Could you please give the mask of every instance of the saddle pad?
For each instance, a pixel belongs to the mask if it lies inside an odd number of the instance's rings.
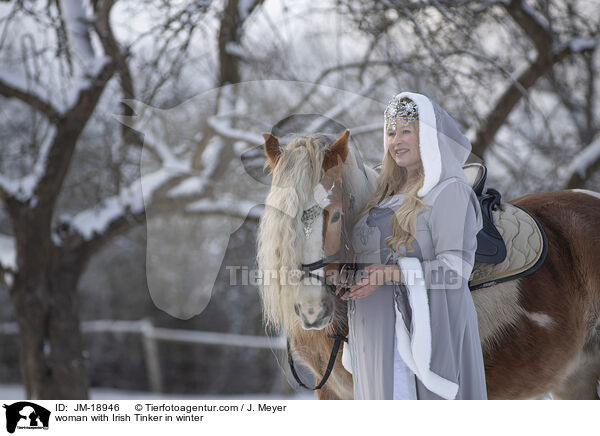
[[[505,260],[497,264],[491,264],[475,262],[469,282],[469,286],[472,290],[484,287],[492,286],[498,283],[526,275],[535,271],[542,263],[546,254],[546,240],[545,235],[535,219],[525,210],[512,204],[502,203],[500,207],[492,211],[494,223],[506,245],[507,253]]]

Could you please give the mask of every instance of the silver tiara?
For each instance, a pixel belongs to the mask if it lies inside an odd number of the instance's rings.
[[[384,114],[386,124],[391,123],[395,123],[395,118],[401,118],[409,121],[418,120],[418,109],[416,103],[411,100],[401,100],[396,97],[393,97],[386,108]]]

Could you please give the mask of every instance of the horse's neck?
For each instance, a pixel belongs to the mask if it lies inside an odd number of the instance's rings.
[[[376,180],[378,176],[376,171],[360,162],[359,161],[359,157],[351,151],[351,170],[344,173],[344,184],[350,188],[349,192],[354,198],[354,205],[349,222],[354,223],[360,210],[362,209],[373,193],[376,186]]]
[[[358,170],[353,172],[360,180],[358,181],[354,181],[353,186],[357,186],[364,189],[355,191],[362,191],[356,193],[361,196],[360,201],[364,203],[372,194],[375,188],[376,182],[378,175],[375,170],[365,165],[360,154],[355,153],[351,150],[349,154],[352,156],[353,164]]]

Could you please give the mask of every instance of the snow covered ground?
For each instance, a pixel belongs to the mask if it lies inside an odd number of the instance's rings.
[[[224,400],[228,399],[241,400],[316,400],[315,394],[309,391],[297,392],[289,396],[255,393],[257,394],[247,394],[224,396],[196,395],[190,394],[162,394],[140,391],[128,391],[116,389],[104,388],[90,388],[90,400],[135,400],[139,399],[156,400]],[[26,400],[25,391],[23,385],[0,385],[0,399],[5,400]]]

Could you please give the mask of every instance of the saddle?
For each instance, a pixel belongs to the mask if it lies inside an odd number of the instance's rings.
[[[494,224],[492,213],[500,204],[501,200],[501,196],[499,192],[493,189],[488,189],[484,195],[483,191],[487,175],[487,168],[482,164],[475,163],[463,166],[463,170],[467,178],[467,181],[471,186],[476,195],[480,205],[483,219],[483,228],[477,235],[477,248],[475,256],[475,261],[491,264],[497,264],[502,262],[506,257],[506,245],[500,233]]]
[[[478,289],[531,274],[541,266],[547,254],[547,241],[545,233],[535,218],[523,208],[512,204],[501,202],[501,195],[497,190],[489,188],[483,192],[488,171],[484,165],[477,163],[462,166],[468,182],[477,196],[481,208],[483,220],[483,227],[477,235],[477,246],[473,270],[469,280],[469,286],[472,291]]]

